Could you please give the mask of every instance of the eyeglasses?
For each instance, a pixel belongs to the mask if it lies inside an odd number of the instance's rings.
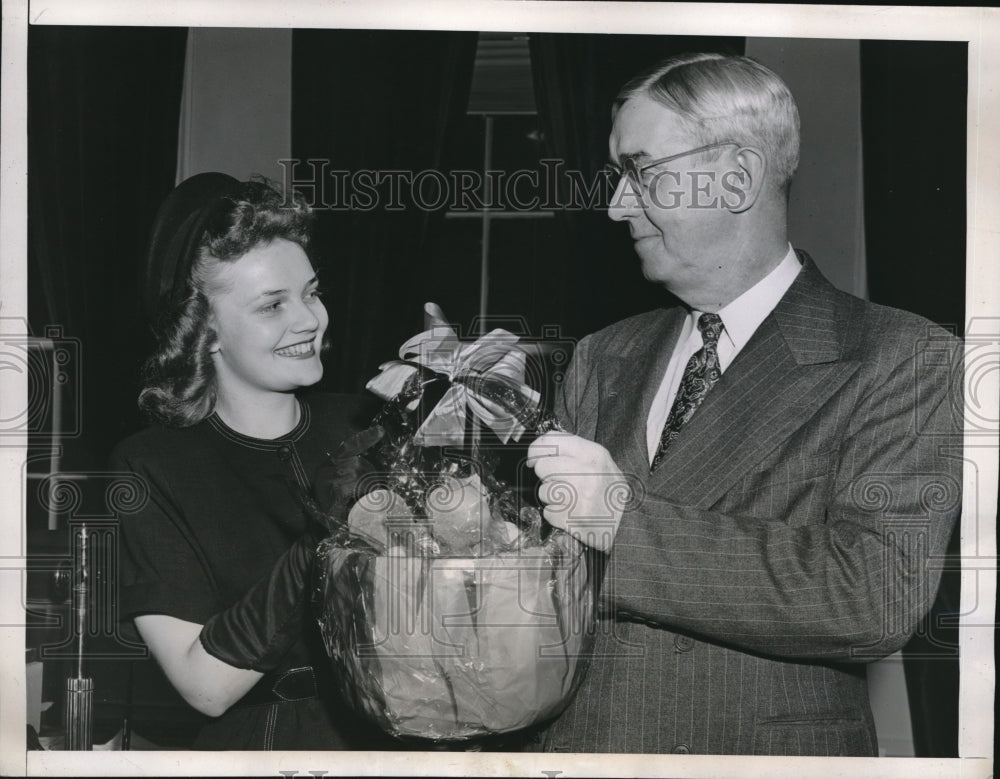
[[[632,157],[625,157],[621,166],[611,163],[607,163],[604,168],[612,187],[616,192],[623,176],[628,176],[638,191],[642,189],[649,184],[642,179],[645,172],[656,166],[687,156],[717,148],[728,146],[741,146],[734,142],[716,142],[663,158],[654,160],[640,167],[636,163]]]

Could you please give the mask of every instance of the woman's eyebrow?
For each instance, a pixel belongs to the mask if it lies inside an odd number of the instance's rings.
[[[256,300],[261,298],[270,297],[274,297],[283,295],[288,294],[288,289],[278,289],[276,290],[270,290],[259,293],[254,299]]]
[[[286,288],[280,288],[282,289],[267,290],[260,293],[251,300],[255,301],[270,297],[278,297],[289,294],[289,290]],[[307,288],[319,282],[318,273],[306,282],[303,288]]]

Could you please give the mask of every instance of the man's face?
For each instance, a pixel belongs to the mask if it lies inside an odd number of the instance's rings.
[[[643,185],[639,188],[627,177],[623,177],[609,207],[609,218],[627,223],[646,279],[662,285],[682,299],[694,304],[700,290],[713,289],[718,274],[725,272],[725,260],[720,264],[713,249],[722,244],[731,228],[733,216],[724,206],[737,198],[724,186],[733,172],[732,155],[737,151],[735,146],[721,149],[716,160],[705,162],[702,154],[686,156],[650,169],[643,176]],[[630,156],[639,168],[657,159],[672,156],[704,145],[687,132],[677,114],[645,96],[636,96],[627,101],[616,115],[609,140],[610,159],[619,165]]]

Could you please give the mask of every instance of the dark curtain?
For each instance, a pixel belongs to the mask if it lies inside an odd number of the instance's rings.
[[[65,441],[62,471],[101,471],[114,444],[143,425],[136,403],[139,388],[139,367],[152,343],[140,304],[139,271],[155,210],[174,184],[187,29],[29,26],[28,31],[28,320],[33,334],[46,335],[46,328],[59,327],[63,337],[78,342],[78,357],[67,366],[68,411],[79,416],[80,435]],[[192,728],[187,710],[152,662],[126,663],[124,657],[135,657],[135,647],[123,648],[115,634],[88,635],[87,651],[92,655],[122,655],[111,661],[88,659],[86,672],[95,679],[94,739],[102,743],[121,728],[136,677],[135,708],[173,701],[180,730]],[[36,502],[27,502],[29,555],[68,556],[69,529],[47,531]],[[65,678],[76,671],[72,659],[46,659],[45,685],[58,703],[42,719],[43,728],[59,729]],[[70,518],[107,512],[106,480],[96,478],[83,484],[83,506]],[[60,646],[69,634],[67,622],[52,630],[33,625],[29,617],[28,646]],[[50,590],[51,572],[29,570],[28,589],[35,597],[60,597]],[[171,743],[168,732],[152,725],[146,708],[144,734],[163,744]],[[108,569],[100,568],[95,593],[105,592],[101,578]]]
[[[42,335],[48,326],[60,326],[64,337],[79,340],[79,364],[69,367],[71,402],[82,416],[79,439],[67,441],[63,465],[66,470],[102,468],[113,444],[141,425],[137,405],[139,365],[150,345],[139,303],[138,270],[156,208],[174,183],[186,29],[67,27],[30,26],[28,36],[28,79],[29,315],[32,332]]]
[[[434,259],[428,250],[432,220],[443,218],[443,211],[416,208],[406,186],[394,187],[390,180],[375,185],[371,208],[338,206],[334,171],[410,174],[439,169],[444,150],[466,110],[477,41],[477,33],[332,30],[296,30],[293,37],[292,153],[297,160],[323,160],[326,167],[325,209],[318,203],[316,251],[331,317],[330,344],[323,389],[359,392],[381,362],[393,358],[402,342],[423,328],[421,302],[437,298],[435,286],[448,282],[435,276]],[[313,180],[312,169],[304,163],[296,167],[296,180]],[[344,188],[360,195],[363,181]],[[305,187],[300,191],[316,196],[318,188]]]
[[[743,37],[643,36],[532,33],[530,43],[536,101],[544,136],[546,156],[563,161],[566,170],[581,171],[584,181],[593,181],[607,161],[612,101],[621,87],[638,72],[669,56],[692,51],[713,51],[742,55],[746,45]],[[607,197],[588,209],[561,209],[558,215],[564,251],[550,259],[552,271],[562,279],[560,300],[552,301],[552,320],[563,323],[563,332],[578,337],[624,317],[663,305],[664,291],[644,280],[625,228],[608,220],[605,208]],[[569,200],[564,180],[559,203]]]
[[[863,41],[861,46],[865,221],[869,290],[871,300],[915,312],[963,334],[965,288],[967,47],[965,42],[903,41]],[[916,755],[938,757],[957,756],[958,722],[958,641],[957,618],[960,607],[958,532],[956,527],[936,603],[903,652]]]
[[[964,317],[966,199],[967,44],[963,42],[909,41],[863,41],[861,46],[865,221],[870,297],[874,301],[913,311],[962,333]]]

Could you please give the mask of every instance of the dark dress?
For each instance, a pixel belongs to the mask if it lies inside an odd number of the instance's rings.
[[[300,423],[289,433],[274,440],[254,439],[230,429],[215,415],[192,427],[177,429],[153,426],[123,441],[111,456],[114,469],[139,474],[148,486],[148,499],[140,510],[121,518],[122,557],[119,598],[121,619],[128,621],[141,614],[163,614],[200,624],[242,597],[307,528],[303,497],[309,493],[309,481],[328,453],[336,450],[342,440],[367,424],[358,396],[314,395],[302,400]],[[329,696],[328,667],[315,622],[308,612],[303,619],[302,637],[287,654],[278,669],[265,676],[253,693],[287,670],[312,666],[320,696],[291,702],[239,703],[204,727],[194,745],[195,749],[387,749],[393,746],[389,738],[364,725]],[[245,701],[259,701],[260,696],[249,694]]]

